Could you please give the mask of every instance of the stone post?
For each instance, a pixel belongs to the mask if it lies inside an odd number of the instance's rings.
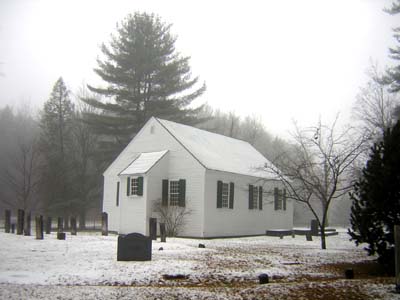
[[[24,230],[24,235],[26,236],[30,236],[31,234],[31,214],[30,212],[26,214],[26,220]]]
[[[71,217],[70,221],[71,229],[71,235],[77,235],[77,224],[76,217]]]
[[[150,218],[149,221],[149,227],[150,237],[152,240],[156,240],[157,238],[157,219],[155,218]]]
[[[312,219],[314,220],[311,220],[311,225],[310,223],[311,231],[311,235],[314,236],[318,236],[319,234],[319,228],[318,221],[316,219]]]
[[[103,212],[102,215],[102,234],[103,236],[107,236],[108,234],[108,214],[105,212]]]
[[[24,224],[24,210],[20,209],[18,209],[17,220],[17,235],[21,235],[23,234]]]
[[[40,216],[36,216],[35,221],[36,219],[36,239],[41,240],[44,238],[43,229],[44,229],[43,222],[43,217],[41,214]]]
[[[11,227],[11,211],[9,210],[5,210],[5,231],[6,233],[10,233]]]
[[[165,223],[160,223],[160,232],[161,242],[166,242],[166,230]]]

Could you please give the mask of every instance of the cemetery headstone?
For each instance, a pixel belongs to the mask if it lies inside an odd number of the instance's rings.
[[[311,227],[311,235],[314,236],[318,236],[319,232],[319,228],[318,221],[316,219],[312,219],[314,220],[311,220],[310,229]]]
[[[30,236],[31,234],[31,214],[30,212],[26,214],[26,219],[24,231],[24,235],[26,236]]]
[[[57,235],[57,239],[60,240],[65,240],[66,238],[66,233],[64,232],[58,232]]]
[[[10,233],[11,225],[11,211],[9,210],[5,210],[5,231],[6,233]]]
[[[103,212],[102,215],[102,235],[104,236],[108,236],[108,214],[105,212]]]
[[[166,230],[165,223],[160,223],[160,232],[161,242],[166,242]]]
[[[348,279],[354,279],[354,270],[352,269],[346,269],[345,272],[345,278]]]
[[[206,248],[205,245],[200,243],[198,246],[198,248]]]
[[[16,225],[17,224],[13,223],[11,225],[11,233],[13,233],[14,234],[16,229]]]
[[[52,219],[51,217],[47,217],[46,222],[46,234],[50,234],[51,233]]]
[[[312,240],[312,236],[311,232],[307,232],[306,235],[306,240],[308,241],[312,241],[313,239]]]
[[[63,224],[63,219],[62,217],[58,217],[57,224],[57,233],[62,233],[64,231]]]
[[[152,240],[156,240],[157,238],[157,219],[155,218],[150,218],[149,221],[150,237]]]
[[[76,217],[71,217],[70,223],[71,227],[71,235],[76,235],[77,233],[77,224]]]
[[[268,274],[263,273],[258,276],[259,282],[261,284],[265,284],[269,283],[269,278]]]
[[[146,261],[151,260],[152,252],[152,241],[150,237],[147,237],[139,233],[132,233],[125,235],[119,235],[118,238],[117,261]]]
[[[36,222],[36,239],[41,240],[44,238],[43,231],[43,217],[41,214],[40,216],[36,216],[35,220]]]
[[[23,234],[24,224],[24,210],[20,209],[18,209],[17,216],[17,235],[21,235]]]

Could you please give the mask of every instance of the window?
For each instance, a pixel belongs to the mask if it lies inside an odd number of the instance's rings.
[[[217,208],[226,208],[233,209],[234,201],[234,184],[233,182],[227,183],[221,181],[217,181]]]
[[[257,186],[249,185],[249,196],[248,201],[249,199],[248,205],[249,203],[249,209],[255,209],[262,210],[263,208],[263,190],[262,186]]]
[[[274,206],[275,210],[286,210],[286,190],[284,189],[274,188]]]
[[[171,179],[170,184],[170,186],[169,191],[170,191],[169,195],[170,203],[171,206],[179,206],[179,181],[172,181]]]
[[[252,199],[253,205],[252,204],[253,209],[258,209],[258,201],[259,197],[258,190],[258,186],[253,186],[253,190],[252,197],[253,195]]]
[[[135,195],[139,196],[143,196],[143,177],[139,176],[140,177],[128,177],[127,180],[127,196]]]
[[[139,182],[138,178],[131,178],[131,193],[129,194],[134,195],[138,195],[138,192]]]
[[[228,208],[229,202],[229,184],[227,183],[223,183],[222,186],[222,208]]]

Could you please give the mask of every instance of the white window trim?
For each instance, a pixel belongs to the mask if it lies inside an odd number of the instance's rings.
[[[230,191],[230,183],[228,182],[222,182],[221,200],[221,208],[224,209],[229,209]],[[224,185],[228,186],[227,187],[226,200],[226,205],[224,205]]]
[[[130,180],[130,197],[139,197],[138,193],[137,195],[138,187],[138,180],[139,176],[135,176],[137,177],[131,177]],[[134,184],[134,180],[136,183],[136,193],[134,193],[135,189]]]
[[[253,186],[253,200],[252,198],[253,206],[253,210],[259,210],[259,202],[258,204],[259,198],[259,186]]]
[[[168,206],[179,206],[179,183],[180,183],[179,179],[171,179],[169,180],[168,195]],[[178,191],[173,193],[172,192],[172,183],[176,183],[178,187]],[[177,199],[174,201],[177,203],[172,204],[171,201],[171,195],[176,195]]]

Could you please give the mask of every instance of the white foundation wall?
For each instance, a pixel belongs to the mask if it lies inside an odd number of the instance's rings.
[[[205,168],[154,118],[148,122],[106,171],[104,175],[105,180],[103,202],[103,211],[109,213],[109,219],[115,220],[124,219],[123,221],[119,221],[121,228],[115,231],[120,231],[128,228],[126,221],[132,219],[130,214],[140,215],[143,220],[144,227],[147,228],[147,221],[151,214],[151,206],[150,202],[158,198],[157,193],[161,199],[162,179],[177,180],[182,179],[186,179],[186,208],[191,211],[190,219],[181,234],[183,236],[202,236],[204,207],[203,203],[204,193],[204,180]],[[150,183],[155,190],[150,192],[148,199],[149,203],[144,206],[139,205],[136,212],[133,211],[133,207],[129,207],[129,213],[122,212],[123,209],[120,203],[119,210],[115,205],[115,197],[112,190],[116,190],[117,175],[129,165],[140,153],[161,151],[163,150],[169,150],[167,155],[168,165],[164,178],[155,178]],[[120,188],[120,193],[126,195],[126,182],[121,181]],[[145,186],[143,198],[147,197],[147,189]],[[145,174],[145,184],[149,178]],[[153,175],[156,174],[152,170],[148,173]],[[118,216],[118,209],[120,212]]]
[[[293,229],[293,206],[291,201],[287,201],[287,207],[286,211],[280,210],[274,211],[274,187],[282,188],[279,182],[275,181],[261,181],[254,177],[246,176],[223,172],[209,170],[206,172],[205,189],[205,199],[204,203],[205,217],[203,237],[236,236],[265,234],[267,229]],[[217,181],[220,180],[226,183],[232,182],[235,184],[234,199],[234,209],[224,208],[217,208]],[[249,193],[248,188],[249,184],[263,187],[263,209],[249,209],[248,198]]]

